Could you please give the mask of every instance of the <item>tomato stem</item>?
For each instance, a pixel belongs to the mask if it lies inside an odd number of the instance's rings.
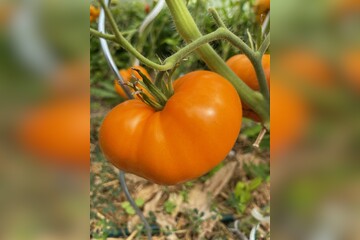
[[[148,66],[152,68],[164,71],[172,68],[171,63],[166,64],[166,63],[163,65],[155,63],[148,59],[140,53],[132,46],[130,42],[127,41],[120,31],[114,18],[109,8],[105,3],[104,0],[99,0],[99,2],[104,10],[106,16],[109,21],[111,27],[116,39],[117,44],[118,43],[125,49],[132,54],[142,62]]]
[[[209,44],[205,44],[195,49],[198,54],[210,69],[218,73],[230,81],[238,92],[242,100],[260,115],[264,123],[269,123],[270,115],[269,102],[266,98],[266,96],[259,95],[245,84],[225,63]],[[183,0],[166,0],[168,6],[178,31],[187,43],[190,43],[202,37],[202,35],[186,6]],[[251,50],[245,43],[234,34],[227,29],[223,28],[218,28],[225,33],[223,37],[241,49],[248,57],[252,63],[257,62],[261,62],[256,53]],[[213,10],[212,12],[217,12]],[[259,66],[259,63],[256,65]]]
[[[148,59],[135,49],[123,36],[118,27],[110,10],[103,0],[99,1],[105,12],[115,37],[116,42],[146,65],[154,69],[161,71],[166,71],[171,69],[185,57],[194,51],[196,51],[211,70],[220,74],[231,82],[239,94],[242,100],[252,108],[263,119],[263,124],[269,128],[270,116],[269,95],[265,75],[263,71],[261,62],[263,53],[265,52],[270,42],[270,36],[267,37],[258,52],[254,52],[250,47],[233,33],[227,29],[215,9],[209,9],[215,20],[220,27],[215,31],[203,36],[202,35],[189,12],[183,0],[166,0],[168,6],[180,35],[184,38],[188,45],[181,49],[171,56],[164,60],[163,64],[156,63]],[[249,59],[254,66],[259,82],[262,95],[251,89],[227,66],[223,60],[208,43],[219,39],[223,39],[229,41],[233,45],[241,50]],[[114,41],[114,36],[90,30],[92,34],[109,40]]]
[[[267,131],[268,130],[264,127],[263,127],[260,132],[258,136],[257,137],[257,138],[253,144],[253,147],[258,148],[259,148],[261,142]]]
[[[108,34],[100,32],[92,28],[90,28],[90,33],[95,36],[99,38],[101,38],[111,41],[116,41],[116,39],[115,35],[111,34]]]
[[[208,11],[212,16],[214,18],[215,22],[218,26],[219,27],[227,28],[226,26],[220,17],[220,16],[217,11],[213,8],[212,7],[208,9]]]
[[[264,55],[270,44],[270,33],[268,33],[265,38],[263,42],[258,50],[259,54],[262,56]]]
[[[137,81],[147,93],[143,92],[142,90],[137,88],[135,83],[134,85],[133,83],[133,87],[135,91],[138,95],[140,100],[141,100],[152,107],[157,111],[162,110],[166,104],[166,103],[171,96],[172,92],[170,93],[168,84],[165,83],[163,79],[157,79],[158,82],[162,83],[157,86],[157,85],[147,78],[148,77],[139,70],[135,68],[131,68],[135,71],[140,75],[143,81]],[[161,73],[161,77],[164,75],[162,71]],[[172,85],[172,82],[170,82],[169,85]],[[150,94],[150,96],[146,95],[148,94],[146,93]]]

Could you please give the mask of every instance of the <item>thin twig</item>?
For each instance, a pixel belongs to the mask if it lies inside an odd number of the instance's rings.
[[[260,132],[258,136],[257,137],[256,141],[254,142],[253,147],[258,148],[259,148],[259,146],[261,142],[267,131],[268,130],[264,127],[263,127]]]
[[[264,55],[270,44],[270,33],[268,33],[265,38],[263,42],[258,50],[258,51],[262,57]]]

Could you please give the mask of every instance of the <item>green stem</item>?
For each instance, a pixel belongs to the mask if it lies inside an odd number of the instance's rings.
[[[270,44],[270,32],[265,38],[263,42],[258,50],[259,54],[262,56],[264,55]]]
[[[260,91],[268,103],[270,102],[270,95],[268,86],[265,73],[264,72],[262,64],[262,58],[263,56],[258,53],[256,53],[257,61],[252,61],[259,85],[260,89]]]
[[[116,38],[115,35],[111,34],[108,34],[100,32],[92,28],[90,28],[90,33],[94,36],[99,37],[97,38],[101,38],[111,41],[116,42]],[[130,31],[126,31],[121,34],[126,35],[132,34],[135,30],[128,30]]]
[[[92,28],[90,28],[90,33],[95,36],[99,38],[101,38],[111,41],[115,41],[116,39],[115,35],[108,34],[104,33],[102,33]]]
[[[215,21],[218,26],[221,27],[226,28],[226,26],[220,17],[217,11],[213,8],[209,8],[208,10],[210,14],[211,14]]]
[[[112,29],[116,38],[116,41],[126,50],[132,54],[142,62],[146,65],[152,68],[157,69],[161,71],[164,71],[171,68],[171,66],[165,64],[165,65],[158,64],[153,62],[145,57],[134,48],[126,39],[121,33],[119,30],[115,20],[110,10],[103,0],[99,0],[100,3],[105,12],[105,14],[110,23]]]
[[[256,92],[251,89],[242,81],[236,75],[225,63],[221,58],[209,44],[206,44],[195,50],[210,69],[218,73],[230,81],[238,92],[242,100],[258,113],[268,128],[269,126],[270,115],[268,103],[261,94],[256,94]],[[189,43],[203,36],[202,35],[188,10],[183,0],[166,0],[168,6],[178,31],[185,41]],[[234,40],[235,43],[241,45],[245,50],[249,47],[245,47],[237,36],[233,34],[229,34],[226,39],[230,40]],[[256,55],[251,50],[250,58],[249,56],[250,61],[258,61]],[[236,40],[234,39],[232,35],[236,36]]]
[[[158,64],[153,62],[145,57],[134,48],[122,35],[108,7],[104,4],[103,0],[99,0],[111,25],[115,38],[112,35],[100,33],[95,30],[90,30],[95,36],[103,37],[116,42],[146,65],[160,71],[165,71],[171,69],[180,61],[195,50],[209,67],[211,69],[228,79],[233,85],[238,92],[243,101],[259,114],[263,120],[266,127],[269,128],[269,109],[268,92],[265,75],[262,68],[261,58],[260,53],[254,53],[250,47],[228,29],[221,27],[215,31],[206,35],[202,36],[186,7],[182,0],[167,0],[169,8],[172,13],[175,23],[180,33],[189,44],[171,56],[164,60],[164,64]],[[220,39],[224,39],[228,41],[233,45],[238,48],[247,56],[254,66],[258,78],[261,91],[263,96],[249,88],[243,81],[236,76],[217,53],[212,49],[208,43]],[[214,8],[209,10],[213,14],[215,21],[221,26],[225,26]],[[270,42],[269,35],[260,49],[266,49]]]

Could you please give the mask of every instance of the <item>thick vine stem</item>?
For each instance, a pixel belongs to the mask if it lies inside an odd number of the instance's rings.
[[[223,76],[231,82],[239,94],[242,100],[248,104],[262,118],[264,126],[269,129],[269,123],[270,119],[269,114],[269,95],[265,75],[263,71],[261,62],[262,56],[261,52],[256,53],[239,38],[224,26],[225,26],[218,15],[215,9],[209,10],[217,18],[217,22],[221,27],[215,31],[206,35],[202,36],[187,8],[183,0],[166,0],[168,6],[170,10],[177,28],[180,34],[188,44],[173,55],[164,60],[163,64],[155,63],[144,56],[135,49],[122,35],[108,7],[105,5],[103,0],[99,0],[109,21],[115,37],[114,41],[121,45],[126,50],[132,54],[144,64],[154,69],[161,71],[165,71],[172,68],[185,57],[194,51],[197,52],[210,69],[218,73]],[[262,95],[251,89],[242,81],[235,74],[225,63],[221,58],[208,43],[220,39],[224,39],[228,41],[233,45],[238,48],[247,56],[254,66],[259,83]],[[95,31],[90,31],[93,35],[109,39],[114,39],[113,35],[98,33]],[[265,52],[270,42],[270,35],[261,47]]]
[[[263,42],[260,47],[256,53],[257,59],[257,61],[252,62],[253,65],[255,70],[260,88],[260,90],[263,95],[268,102],[270,101],[270,95],[268,85],[267,87],[266,77],[263,70],[262,65],[262,58],[268,48],[270,44],[270,32],[265,38]]]
[[[263,70],[262,61],[262,59],[263,55],[261,55],[258,51],[256,54],[257,61],[251,61],[254,67],[258,82],[259,83],[260,91],[269,105],[270,97],[269,89],[268,87],[265,74]]]
[[[208,10],[211,14],[218,26],[224,28],[228,30],[227,35],[228,39],[227,40],[244,52],[244,53],[249,59],[253,65],[256,73],[260,88],[261,92],[265,98],[268,102],[270,97],[269,94],[269,90],[267,85],[266,78],[262,66],[262,57],[266,51],[270,44],[270,32],[266,37],[259,49],[256,53],[252,51],[252,48],[248,47],[244,42],[227,29],[225,25],[217,11],[213,8],[209,8]]]
[[[218,73],[230,81],[238,92],[243,101],[249,105],[254,111],[258,113],[266,126],[269,126],[270,114],[268,101],[261,95],[257,95],[255,91],[251,90],[244,82],[240,80],[234,72],[229,68],[221,58],[209,44],[205,44],[197,49],[196,51],[201,58],[207,65],[212,70]],[[202,37],[202,35],[186,6],[184,0],[166,0],[167,4],[179,33],[187,43],[191,43],[197,39]],[[258,61],[256,54],[249,54],[249,58],[252,63]],[[230,33],[228,37],[236,42],[239,42],[239,38],[235,35],[236,39],[233,39],[233,34]]]

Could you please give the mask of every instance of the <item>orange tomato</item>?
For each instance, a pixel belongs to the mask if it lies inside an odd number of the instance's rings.
[[[290,87],[285,86],[282,82],[273,81],[272,83],[270,97],[270,112],[271,110],[270,119],[271,126],[270,135],[270,154],[272,158],[281,155],[287,151],[299,141],[305,130],[306,125],[308,121],[308,110],[304,100]]]
[[[125,82],[129,82],[131,79],[133,74],[137,79],[142,80],[142,77],[134,70],[130,68],[127,69],[123,69],[119,71],[120,74]],[[119,84],[117,79],[114,80],[114,85],[115,89],[119,95],[123,97],[124,99],[128,99],[128,98],[125,93],[121,86]],[[152,79],[151,78],[149,74],[146,70],[146,69],[140,66],[136,66],[133,68],[140,70],[144,75],[150,79]],[[142,89],[141,85],[140,88]],[[132,90],[131,88],[130,90]]]
[[[73,167],[77,166],[82,167],[89,164],[90,152],[90,125],[89,116],[90,103],[88,97],[77,97],[70,99],[62,99],[54,100],[32,109],[28,110],[26,115],[21,118],[17,134],[20,144],[30,153],[42,159],[54,161],[57,164]]]
[[[359,69],[360,63],[360,50],[358,49],[352,49],[348,51],[345,51],[342,53],[340,65],[345,76],[345,80],[348,81],[349,86],[352,87],[353,91],[357,93],[358,95],[360,92],[360,67]]]
[[[226,64],[233,70],[235,74],[247,84],[250,88],[259,92],[260,88],[257,79],[256,73],[253,66],[247,56],[243,54],[239,54],[234,56],[227,60]],[[267,83],[270,88],[270,55],[265,53],[262,59],[262,64],[266,78]],[[261,120],[259,116],[245,104],[243,102],[243,116],[254,120],[255,121],[260,122]]]
[[[90,90],[90,85],[89,81],[90,77],[90,66],[88,57],[83,59],[65,63],[62,63],[54,73],[51,79],[50,91],[54,92],[52,94],[58,95],[62,97],[77,94],[75,95],[84,94],[89,94]]]
[[[298,79],[303,82],[315,87],[326,88],[332,87],[330,86],[335,84],[332,79],[334,74],[331,70],[331,68],[325,58],[318,53],[305,48],[300,48],[296,49],[288,49],[282,53],[278,54],[279,63],[284,72],[288,78],[294,78],[294,80]]]
[[[265,18],[265,16],[268,12],[270,9],[270,0],[257,0],[255,3],[255,10],[257,17],[257,19],[261,24]]]
[[[170,185],[179,183],[196,178],[206,173],[222,161],[231,149],[237,138],[240,130],[242,115],[241,102],[236,91],[228,81],[218,74],[207,71],[196,71],[185,75],[174,82],[174,94],[170,97],[162,110],[156,111],[151,107],[138,99],[130,100],[123,102],[110,111],[102,123],[99,134],[99,142],[102,150],[107,159],[118,168],[145,178],[159,184]]]
[[[100,10],[94,6],[92,5],[90,5],[90,22],[92,22],[96,20],[100,14]]]

